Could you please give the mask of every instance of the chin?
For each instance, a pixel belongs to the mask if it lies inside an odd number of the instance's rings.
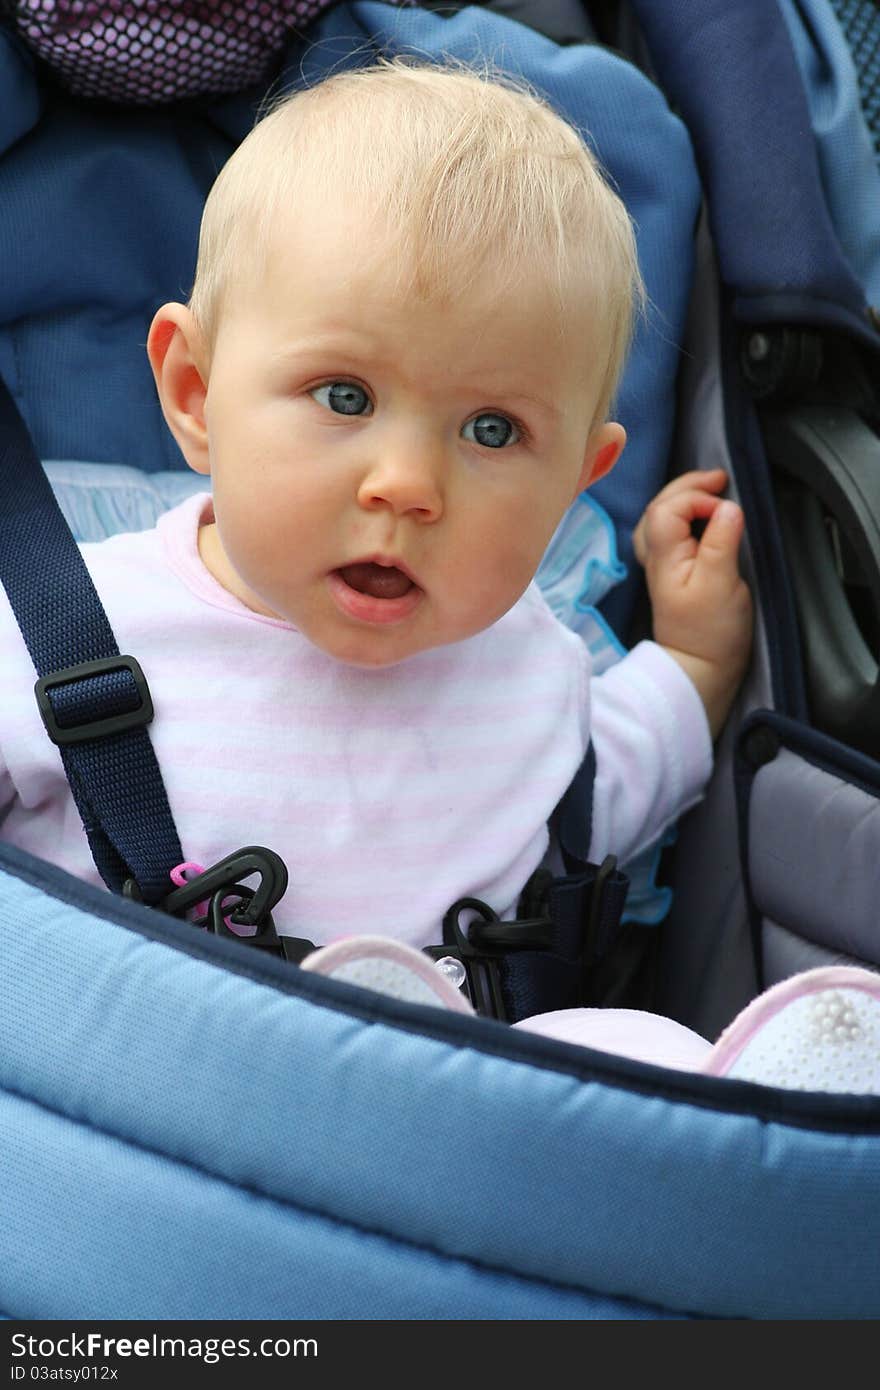
[[[318,636],[304,631],[304,635],[330,657],[346,665],[366,670],[380,670],[400,665],[424,652],[446,644],[440,641],[414,640],[411,633],[408,639],[404,633],[358,631],[340,632]]]
[[[424,648],[416,648],[399,653],[388,653],[375,649],[368,650],[359,646],[353,649],[344,648],[338,649],[324,648],[328,655],[344,664],[366,670],[379,670],[393,667],[418,654]]]

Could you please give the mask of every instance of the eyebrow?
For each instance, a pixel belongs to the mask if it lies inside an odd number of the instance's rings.
[[[500,396],[511,401],[522,401],[541,409],[555,421],[560,419],[563,413],[559,408],[540,396],[515,390],[499,392]]]
[[[320,354],[375,358],[376,353],[367,346],[365,338],[362,346],[356,346],[353,338],[341,339],[342,335],[325,335],[312,339],[300,339],[295,343],[288,346],[282,346],[273,351],[272,358],[280,362],[286,362],[300,358]]]

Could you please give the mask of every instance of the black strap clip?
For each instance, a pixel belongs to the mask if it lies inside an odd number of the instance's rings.
[[[617,931],[629,880],[618,872],[618,863],[616,855],[608,854],[597,868],[590,895],[588,915],[585,924],[582,958],[585,971],[607,951],[613,934]],[[622,892],[618,906],[617,898],[609,904],[609,895],[612,887]]]
[[[426,954],[436,961],[452,958],[456,963],[460,986],[478,1014],[511,1023],[532,1014],[591,1002],[591,979],[598,963],[606,958],[616,938],[629,880],[617,868],[616,858],[609,854],[600,865],[583,865],[584,872],[557,879],[544,867],[537,869],[522,891],[515,920],[502,920],[492,908],[478,898],[463,898],[454,903],[443,919],[443,945],[426,948]],[[468,911],[473,918],[465,929],[461,924],[461,915]],[[455,979],[451,965],[446,972]]]
[[[314,948],[312,943],[296,938],[278,935],[272,916],[272,909],[283,896],[288,884],[288,873],[283,860],[273,851],[261,846],[249,846],[234,852],[192,878],[166,896],[158,905],[160,909],[176,916],[182,916],[204,901],[208,901],[208,913],[192,922],[213,934],[266,950],[297,964]],[[257,873],[260,880],[255,888],[240,881]]]
[[[545,949],[552,941],[552,923],[548,917],[505,921],[488,905],[478,898],[466,897],[456,901],[445,914],[443,921],[443,945],[426,948],[426,954],[436,961],[451,959],[458,962],[464,971],[462,989],[478,1014],[504,1021],[510,1020],[502,986],[501,965],[508,951]],[[463,912],[475,913],[476,917],[463,929],[460,920]]]

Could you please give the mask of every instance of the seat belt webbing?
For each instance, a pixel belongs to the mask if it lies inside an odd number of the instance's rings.
[[[25,424],[6,385],[0,379],[0,578],[37,672],[41,712],[60,753],[98,871],[110,889],[121,892],[126,879],[133,878],[146,902],[156,902],[169,891],[169,871],[184,859],[155,754],[145,726],[152,714],[148,690],[135,660],[121,656],[112,629],[75,540],[53,494]]]

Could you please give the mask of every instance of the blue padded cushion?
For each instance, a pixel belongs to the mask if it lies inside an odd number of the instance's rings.
[[[695,1315],[785,1318],[878,1317],[877,1251],[880,1246],[880,1102],[876,1097],[796,1095],[720,1079],[691,1077],[526,1035],[498,1023],[389,999],[276,962],[254,963],[242,948],[83,885],[0,846],[0,1161],[4,1198],[0,1309],[16,1318],[349,1318],[608,1319]]]

